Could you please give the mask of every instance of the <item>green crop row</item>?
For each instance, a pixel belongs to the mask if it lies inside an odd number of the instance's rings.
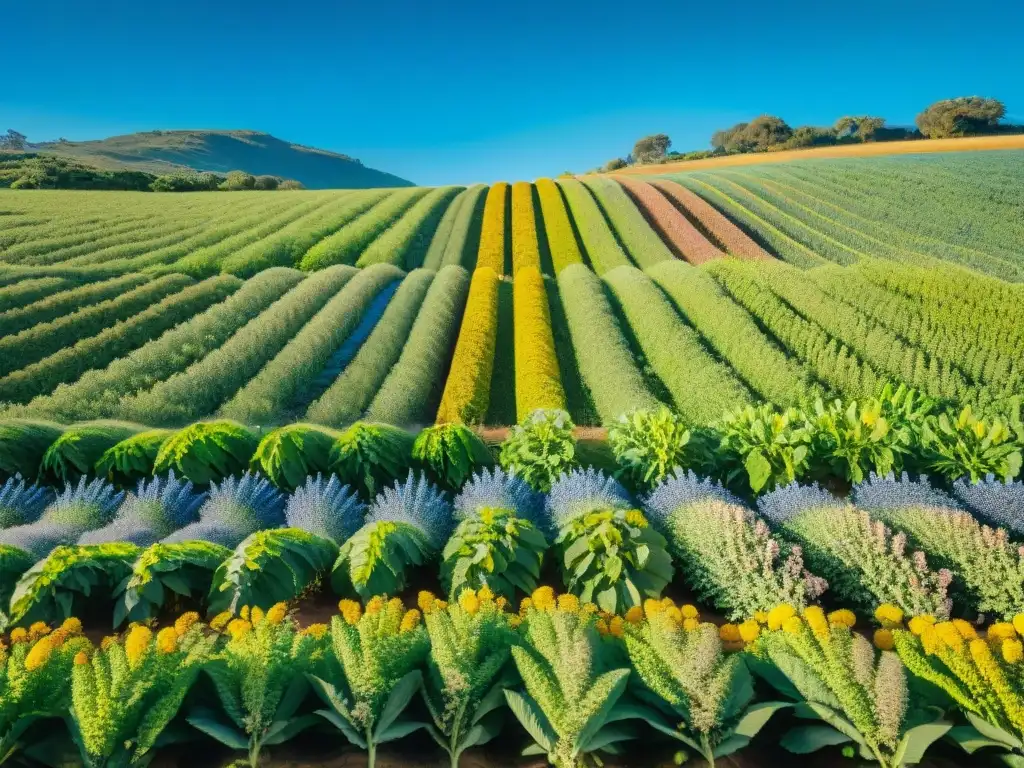
[[[557,184],[550,179],[538,179],[535,183],[541,208],[544,227],[556,276],[567,266],[574,264],[582,264],[583,260],[562,194]]]
[[[433,234],[445,211],[463,188],[449,186],[436,188],[422,197],[396,222],[383,234],[369,245],[356,263],[359,268],[381,263],[388,263],[407,270],[415,268],[423,264]]]
[[[618,266],[627,265],[631,263],[628,257],[619,245],[600,208],[586,186],[574,179],[559,179],[558,184],[564,194],[584,247],[590,264],[599,275]]]
[[[471,237],[472,231],[476,232],[475,240],[479,240],[480,209],[486,200],[487,185],[474,185],[459,193],[446,210],[433,236],[423,262],[425,268],[437,270],[450,264],[463,266],[469,262],[468,253],[475,254],[479,244]]]
[[[615,180],[591,177],[584,182],[597,199],[624,247],[629,253],[634,263],[643,268],[652,266],[661,261],[671,260],[675,258],[660,236],[652,228],[621,186]]]

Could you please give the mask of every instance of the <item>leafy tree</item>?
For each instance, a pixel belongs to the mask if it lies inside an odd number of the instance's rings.
[[[800,148],[835,144],[837,137],[835,131],[830,128],[811,126],[800,126],[795,129],[790,137],[782,146],[789,148]]]
[[[203,173],[199,174],[186,172],[187,173],[176,173],[163,175],[156,178],[151,185],[152,190],[158,192],[172,192],[205,191],[216,190],[225,179],[212,173]]]
[[[720,130],[713,133],[711,140],[711,144],[714,149],[728,152],[731,151],[741,151],[734,148],[736,141],[736,137],[742,133],[747,127],[748,123],[738,123],[731,128]]]
[[[916,123],[922,134],[929,138],[945,138],[992,132],[1005,115],[1005,105],[996,99],[973,96],[957,98],[939,101],[931,105],[917,116]]]
[[[762,115],[747,123],[740,123],[729,129],[717,131],[712,135],[711,144],[717,150],[723,150],[729,153],[737,153],[766,151],[771,147],[784,143],[793,135],[793,130],[780,118],[768,115]]]
[[[671,140],[667,134],[655,134],[641,138],[635,143],[632,154],[638,163],[656,163],[662,161],[671,145]]]
[[[844,116],[835,123],[834,130],[836,137],[840,139],[847,138],[857,139],[861,141],[869,141],[876,140],[878,131],[884,127],[885,119],[880,117],[860,116]]]
[[[627,167],[627,163],[621,158],[614,158],[605,163],[601,170],[604,172],[614,171],[622,168]]]
[[[230,191],[247,190],[255,189],[256,177],[243,171],[235,171],[228,172],[226,179],[220,186],[221,189]]]
[[[0,149],[19,150],[24,150],[28,141],[26,136],[12,129],[8,129],[5,135],[0,136]]]
[[[255,178],[254,185],[254,189],[261,190],[272,191],[278,189],[281,182],[279,178],[269,175],[260,175]]]
[[[301,190],[306,188],[300,181],[288,179],[281,181],[277,188],[279,190]]]

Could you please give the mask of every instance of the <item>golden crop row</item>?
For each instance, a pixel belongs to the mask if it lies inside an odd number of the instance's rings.
[[[584,263],[560,190],[552,179],[537,179],[536,184],[546,233],[553,263],[555,274],[560,273],[567,265]]]
[[[512,229],[512,270],[514,278],[522,268],[535,268],[539,270],[541,266],[537,227],[532,195],[532,185],[528,182],[516,182],[512,187],[511,195]]]
[[[536,409],[566,409],[566,398],[561,382],[552,329],[546,287],[541,271],[533,266],[521,268],[515,276],[513,290],[514,318],[515,385],[517,416],[520,422]]]
[[[509,192],[509,183],[499,182],[489,188],[485,203],[476,268],[490,268],[496,275],[503,275],[505,267],[505,245],[506,203]]]

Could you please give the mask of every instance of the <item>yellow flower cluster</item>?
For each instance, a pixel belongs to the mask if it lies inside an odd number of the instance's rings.
[[[421,619],[421,614],[419,610],[415,609],[409,609],[404,615],[400,624],[400,632],[404,633],[415,630],[419,626]]]
[[[130,665],[134,667],[138,665],[144,656],[148,649],[153,636],[152,631],[147,627],[143,625],[135,625],[130,630],[125,641],[125,651]]]
[[[242,637],[252,629],[252,625],[248,620],[241,618],[237,618],[230,621],[227,626],[226,631],[234,640]]]
[[[44,666],[49,659],[55,649],[55,644],[51,638],[44,636],[37,640],[25,659],[24,666],[27,671],[34,671]]]
[[[542,217],[556,275],[569,265],[584,263],[561,193],[553,180],[545,178],[535,182],[542,213]]]
[[[849,628],[853,628],[856,623],[856,617],[854,613],[847,609],[839,609],[828,614],[828,620],[830,624],[837,626],[843,626]]]
[[[362,615],[362,607],[358,602],[350,599],[342,599],[338,605],[339,611],[346,623],[352,626],[356,625],[359,621]],[[379,612],[380,608],[379,603],[374,603],[375,610],[371,612],[369,603],[366,609],[368,613],[372,612],[374,613]],[[380,599],[375,597],[371,602]]]
[[[175,620],[174,629],[179,638],[184,635],[195,625],[200,622],[200,617],[198,613],[193,611],[184,613]]]
[[[307,626],[302,630],[302,634],[310,636],[316,639],[322,639],[329,633],[329,627],[323,623],[315,623]]]
[[[477,268],[489,267],[498,275],[504,274],[505,260],[505,235],[506,201],[511,186],[506,182],[494,183],[489,189],[485,202],[482,220],[481,235],[476,264]]]
[[[881,604],[876,609],[874,614],[877,621],[886,629],[890,629],[901,626],[903,621],[904,614],[901,608],[891,604]]]
[[[229,611],[223,611],[215,616],[210,622],[210,628],[217,632],[223,632],[226,628],[233,618],[233,614]]]
[[[537,267],[517,268],[513,288],[515,383],[517,418],[522,421],[537,409],[566,409],[566,398],[561,381],[550,316],[547,291],[543,276]]]
[[[648,524],[647,520],[642,511],[635,509],[631,509],[626,512],[625,519],[628,524],[637,528],[646,528]]]
[[[287,616],[287,604],[283,602],[280,602],[275,604],[267,611],[265,619],[270,625],[281,625]]]
[[[156,639],[157,650],[161,653],[167,654],[174,652],[177,648],[178,635],[176,630],[173,626],[161,629],[157,634]]]

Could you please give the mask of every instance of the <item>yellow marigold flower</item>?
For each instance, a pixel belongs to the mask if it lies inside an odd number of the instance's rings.
[[[804,612],[803,617],[814,635],[820,639],[824,639],[830,636],[829,624],[824,612],[819,606],[809,606]]]
[[[659,601],[651,599],[646,599],[643,606],[646,617],[650,618],[664,611],[665,609],[665,605]]]
[[[404,614],[405,608],[404,604],[400,598],[396,597],[390,599],[387,603],[387,611],[396,614]]]
[[[26,629],[21,627],[18,627],[11,631],[10,636],[11,643],[17,643],[26,642],[28,639],[28,633]]]
[[[954,619],[950,622],[964,639],[971,640],[978,639],[978,636],[975,627],[968,622],[962,619]]]
[[[963,637],[952,622],[943,622],[935,624],[934,628],[938,639],[955,651],[960,651],[963,647]]]
[[[268,623],[272,625],[279,625],[284,621],[287,616],[287,604],[284,602],[278,602],[271,607],[267,612],[265,618]]]
[[[28,633],[29,633],[29,639],[34,641],[49,634],[51,630],[49,626],[45,622],[39,621],[30,625]]]
[[[191,611],[183,614],[177,618],[174,624],[175,632],[180,636],[184,635],[196,624],[200,622],[200,616],[197,612]]]
[[[754,613],[753,619],[761,624],[767,624],[769,615],[768,612],[762,611],[758,611]]]
[[[684,619],[699,619],[699,610],[694,606],[690,604],[686,604],[681,607],[681,613]]]
[[[448,602],[441,600],[437,600],[434,605],[434,610],[442,611],[448,608]]]
[[[317,639],[321,639],[326,636],[329,630],[328,626],[323,623],[315,623],[306,627],[302,630],[303,634],[308,635]]]
[[[468,615],[473,616],[480,610],[480,601],[476,593],[470,589],[464,589],[458,598],[459,605]]]
[[[494,597],[494,594],[486,584],[477,591],[477,595],[478,599],[482,602],[493,601]]]
[[[1002,655],[1005,661],[1010,664],[1015,664],[1020,662],[1024,656],[1024,643],[1016,639],[1003,639],[1001,646]]]
[[[874,635],[874,645],[881,650],[892,650],[894,646],[894,637],[892,631],[886,628],[875,630]]]
[[[609,628],[607,622],[603,619],[598,619],[595,624],[596,628],[600,635],[604,636],[608,634]]]
[[[536,589],[532,595],[532,603],[534,607],[540,610],[549,610],[555,607],[555,594],[553,588],[549,586],[543,586]]]
[[[768,614],[767,619],[768,629],[775,630],[781,629],[785,621],[796,616],[796,610],[791,604],[782,604],[772,609]]]
[[[844,626],[848,628],[853,628],[856,623],[856,616],[851,610],[845,609],[839,609],[828,614],[829,623],[839,626]]]
[[[573,594],[568,593],[557,596],[557,605],[558,609],[564,612],[574,613],[578,611],[580,606],[579,599]]]
[[[74,665],[81,666],[87,664],[89,660],[88,655],[83,651],[79,651],[74,658]]]
[[[587,602],[582,605],[581,610],[584,614],[592,615],[598,613],[599,610],[597,605],[592,602]]]
[[[101,650],[105,651],[117,643],[119,639],[117,635],[108,635],[103,638],[100,645]]]
[[[926,654],[934,654],[938,651],[940,640],[938,634],[933,625],[925,625],[922,629],[920,636],[922,647]]]
[[[693,631],[699,628],[700,624],[699,619],[695,618],[685,618],[682,623],[682,628],[687,631]]]
[[[240,618],[246,621],[248,621],[250,617],[250,607],[247,605],[241,608],[239,615]]]
[[[210,622],[211,629],[218,632],[223,632],[226,627],[233,617],[232,613],[229,611],[223,611],[215,616]]]
[[[237,639],[243,636],[252,629],[252,624],[247,620],[238,618],[232,620],[228,625],[226,631],[233,639]]]
[[[512,615],[509,620],[510,626],[513,628],[517,628],[522,624],[522,619],[516,615]]]
[[[494,602],[498,609],[503,611],[507,607],[508,603],[507,599],[503,596],[498,596]]]
[[[992,625],[987,629],[986,638],[990,641],[1002,641],[1008,639],[1012,639],[1016,637],[1016,633],[1012,624],[1008,622],[999,622]]]
[[[165,654],[174,652],[177,648],[177,642],[178,636],[174,627],[167,627],[160,630],[157,634],[156,642],[157,648],[160,652]]]
[[[731,623],[726,623],[721,626],[718,631],[719,637],[723,642],[730,643],[734,643],[742,640],[738,625]]]
[[[375,614],[380,612],[385,606],[384,600],[379,596],[374,596],[367,602],[366,609],[366,614]]]
[[[626,621],[632,624],[638,624],[643,620],[644,616],[643,609],[639,606],[633,606],[626,611],[625,618]]]
[[[54,649],[60,648],[70,638],[71,634],[62,628],[58,628],[48,636],[52,643]]]
[[[521,600],[519,610],[519,614],[521,617],[526,615],[527,611],[533,607],[533,603],[531,598],[527,597]]]
[[[1014,627],[1018,634],[1024,636],[1024,613],[1021,613],[1014,616],[1012,622]]]
[[[434,607],[436,599],[434,595],[431,592],[423,590],[418,593],[417,598],[417,606],[424,615],[429,615]]]
[[[125,651],[130,663],[135,666],[141,659],[147,650],[153,635],[152,631],[147,627],[141,625],[132,628],[127,637],[125,643]]]
[[[348,599],[344,599],[339,602],[338,607],[341,614],[347,624],[354,625],[358,623],[362,614],[362,609],[359,603],[353,600]],[[367,606],[367,613],[371,613],[370,609],[373,599]],[[373,612],[380,611],[379,607]]]
[[[908,623],[908,627],[912,634],[920,637],[926,629],[935,625],[936,621],[935,617],[927,614],[911,617]]]
[[[421,616],[420,611],[416,609],[411,609],[404,614],[400,627],[400,632],[409,632],[415,630],[418,625],[419,625]]]
[[[803,622],[799,616],[793,615],[786,619],[783,623],[781,629],[786,633],[794,635],[799,634],[803,626]]]
[[[648,523],[645,517],[641,511],[636,509],[628,510],[625,516],[626,522],[633,527],[643,528],[647,527]]]
[[[754,642],[760,634],[760,629],[761,625],[755,620],[748,620],[739,625],[738,629],[741,639],[746,643]]]
[[[877,621],[879,621],[884,627],[889,628],[901,624],[903,619],[904,613],[899,607],[885,602],[877,607],[874,614]]]
[[[70,617],[65,619],[60,628],[63,631],[69,635],[76,635],[81,633],[83,628],[80,620],[76,617]]]
[[[24,666],[27,671],[34,671],[42,667],[49,659],[54,649],[54,644],[51,638],[47,637],[41,637],[35,644],[29,652],[25,659]]]
[[[624,622],[622,618],[614,615],[608,623],[608,627],[609,633],[615,637],[621,638],[624,634]]]
[[[251,608],[250,617],[250,622],[254,627],[259,625],[265,619],[265,613],[258,605]]]
[[[679,608],[672,606],[664,610],[663,615],[668,619],[679,625],[684,625],[684,620],[683,615]],[[695,622],[699,621],[696,618],[692,619],[688,619],[685,621],[691,621]]]

